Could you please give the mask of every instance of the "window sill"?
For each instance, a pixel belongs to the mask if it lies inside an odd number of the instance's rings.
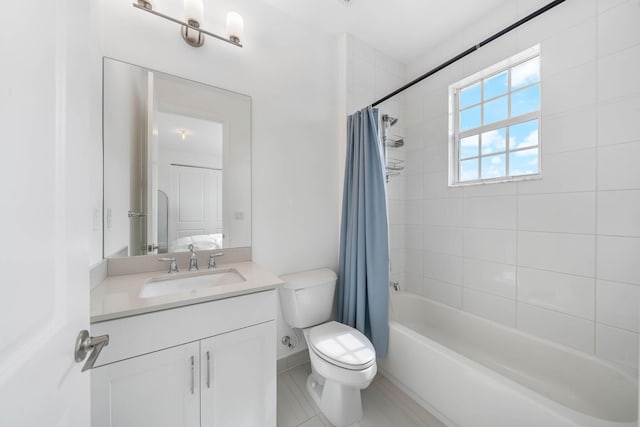
[[[502,183],[520,182],[527,181],[542,180],[542,174],[536,174],[534,175],[526,175],[514,177],[505,177],[490,179],[450,183],[447,185],[451,188],[458,187],[464,187]]]

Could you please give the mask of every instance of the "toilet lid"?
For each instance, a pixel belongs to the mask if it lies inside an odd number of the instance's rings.
[[[369,339],[357,330],[346,325],[334,321],[313,327],[309,332],[309,342],[312,349],[318,356],[330,363],[348,369],[357,370],[361,370],[371,366],[375,363],[375,350]]]

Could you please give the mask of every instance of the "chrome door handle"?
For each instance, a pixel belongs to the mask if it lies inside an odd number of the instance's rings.
[[[82,362],[86,357],[89,352],[91,352],[81,371],[84,372],[90,369],[92,369],[103,347],[109,345],[109,335],[104,335],[95,337],[91,337],[87,330],[82,330],[79,334],[76,341],[74,354],[75,360],[78,363]]]
[[[132,211],[128,211],[128,216],[129,218],[144,217],[148,215],[143,213]]]

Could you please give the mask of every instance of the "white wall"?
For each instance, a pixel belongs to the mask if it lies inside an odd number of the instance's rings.
[[[180,38],[179,26],[133,8],[129,0],[104,0],[96,3],[96,20],[103,55],[252,96],[253,117],[252,162],[253,257],[256,262],[278,274],[325,266],[337,269],[338,244],[337,217],[337,139],[338,135],[336,101],[337,91],[336,40],[295,22],[280,12],[257,0],[206,2],[206,28],[224,33],[224,19],[228,10],[237,10],[245,19],[245,47],[241,49],[208,38],[203,47],[196,49],[189,46]],[[181,16],[182,1],[167,0],[160,2],[168,13]],[[279,321],[279,334],[289,333],[287,328]],[[278,344],[279,356],[286,355],[284,347]]]
[[[640,80],[636,77],[640,64],[640,9],[636,1],[581,0],[569,1],[489,45],[415,87],[406,93],[407,156],[420,161],[409,162],[406,181],[406,288],[442,302],[597,356],[637,369],[638,351],[638,303],[640,296],[640,169],[637,165],[640,154]],[[447,186],[448,133],[447,86],[537,43],[541,43],[542,101],[541,139],[543,179],[534,181],[451,188]],[[531,0],[515,2],[509,1],[445,45],[408,65],[408,79],[415,77],[546,3]]]

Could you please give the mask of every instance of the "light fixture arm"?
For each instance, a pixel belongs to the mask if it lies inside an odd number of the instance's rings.
[[[243,46],[240,42],[237,37],[227,38],[217,35],[202,29],[197,26],[192,25],[156,11],[146,6],[144,1],[140,1],[139,3],[132,3],[133,7],[160,17],[181,25],[182,27],[181,33],[186,42],[192,46],[197,47],[201,46],[204,42],[204,34],[217,39],[228,43],[234,46],[242,48]],[[187,36],[190,31],[194,31],[198,33],[198,39],[194,42],[190,40]]]

